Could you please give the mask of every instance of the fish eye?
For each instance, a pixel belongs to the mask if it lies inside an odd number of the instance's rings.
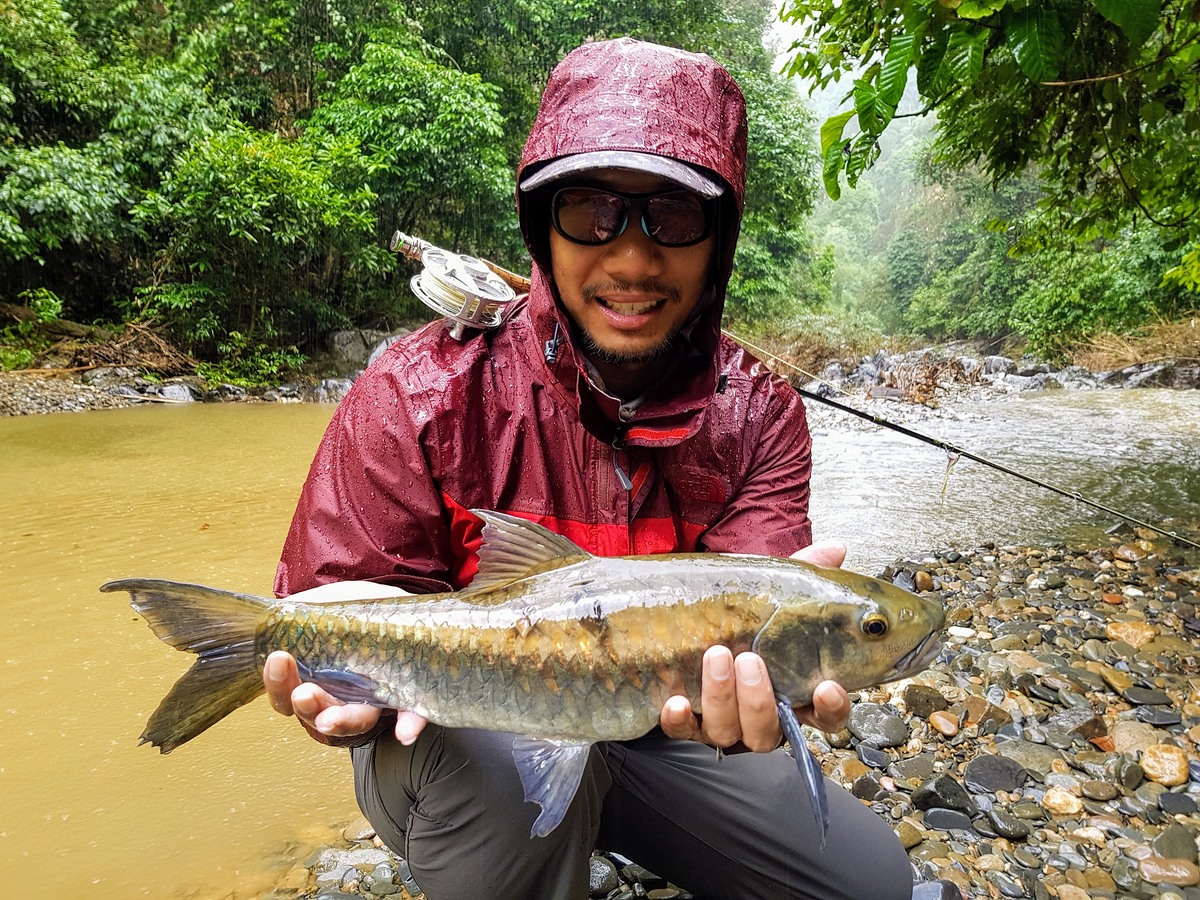
[[[872,638],[879,638],[884,636],[889,630],[889,624],[885,616],[877,613],[873,613],[863,618],[861,626],[865,635]]]

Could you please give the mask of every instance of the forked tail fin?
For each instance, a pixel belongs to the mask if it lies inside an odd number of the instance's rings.
[[[132,605],[160,639],[178,649],[196,653],[199,657],[171,689],[148,721],[140,742],[149,742],[165,754],[203,732],[224,717],[264,692],[260,663],[255,656],[256,635],[272,603],[263,598],[184,583],[150,579],[126,579],[102,584],[100,591],[129,591]]]

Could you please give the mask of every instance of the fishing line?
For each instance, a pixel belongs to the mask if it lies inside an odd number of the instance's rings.
[[[1114,508],[1085,497],[1079,492],[1050,483],[979,455],[952,443],[889,420],[882,416],[864,411],[803,388],[796,388],[801,395],[878,425],[939,448],[948,454],[963,457],[1116,517],[1136,526],[1144,528],[1170,538],[1177,543],[1200,550],[1200,544],[1182,536],[1177,532],[1137,518]],[[722,333],[758,355],[783,365],[808,378],[829,384],[823,379],[723,328]],[[835,385],[829,386],[840,391]]]

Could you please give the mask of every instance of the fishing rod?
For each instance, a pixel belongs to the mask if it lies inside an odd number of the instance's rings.
[[[399,254],[422,263],[424,269],[412,278],[411,287],[418,298],[451,322],[450,333],[457,340],[464,340],[467,328],[485,330],[498,327],[515,307],[512,302],[531,287],[529,279],[485,260],[444,250],[428,242],[397,231],[391,240],[391,249]],[[800,395],[938,448],[956,457],[963,457],[1169,538],[1180,544],[1200,550],[1200,544],[1177,533],[1082,496],[1080,492],[1058,486],[994,461],[954,444],[797,386]],[[823,381],[800,367],[723,328],[722,333],[760,357],[772,360],[810,379]]]
[[[872,423],[939,448],[956,457],[964,457],[1001,472],[1119,518],[1124,521],[1170,538],[1175,542],[1200,550],[1200,544],[1185,537],[1176,532],[1137,518],[1107,505],[1086,498],[1079,492],[1053,484],[982,456],[948,441],[929,435],[876,414],[864,411],[809,390],[796,386],[797,391],[804,397],[824,404]],[[721,332],[753,352],[783,365],[808,378],[828,383],[798,366],[770,352],[723,328]]]

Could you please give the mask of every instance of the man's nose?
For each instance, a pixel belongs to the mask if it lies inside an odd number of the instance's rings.
[[[663,248],[650,239],[643,229],[640,216],[631,218],[621,235],[607,245],[604,263],[607,274],[630,281],[661,275],[663,271]]]

